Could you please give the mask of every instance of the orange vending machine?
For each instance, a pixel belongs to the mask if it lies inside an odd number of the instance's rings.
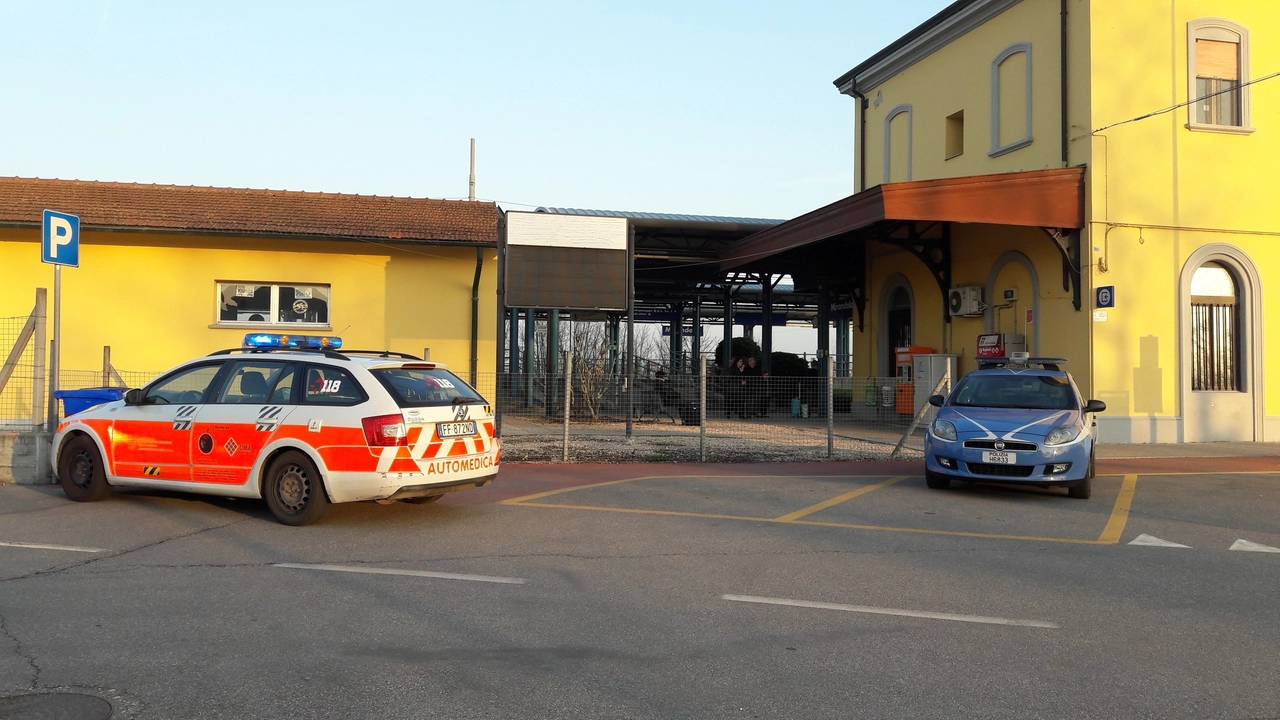
[[[914,414],[917,409],[914,403],[914,359],[916,355],[925,355],[934,353],[932,347],[915,346],[909,347],[896,347],[895,352],[896,383],[895,394],[895,411],[900,414]]]

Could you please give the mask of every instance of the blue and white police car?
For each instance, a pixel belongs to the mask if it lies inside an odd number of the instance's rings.
[[[1089,499],[1094,472],[1095,414],[1106,410],[1105,403],[1095,400],[1084,402],[1070,374],[1060,369],[1065,358],[1029,358],[1026,353],[1011,353],[1009,358],[979,358],[979,369],[963,377],[948,396],[934,395],[928,401],[939,409],[925,439],[926,482],[929,488],[946,489],[954,479],[969,482],[1014,483],[1066,487],[1070,497]]]

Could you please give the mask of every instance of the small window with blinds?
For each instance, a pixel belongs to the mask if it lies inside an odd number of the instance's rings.
[[[1189,26],[1189,44],[1188,49],[1191,126],[1206,129],[1247,129],[1249,125],[1247,83],[1248,57],[1247,31],[1234,23],[1216,18],[1193,21]]]

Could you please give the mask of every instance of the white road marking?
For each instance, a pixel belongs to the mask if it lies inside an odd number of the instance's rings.
[[[277,563],[273,567],[311,570],[371,574],[395,575],[471,581],[507,584],[524,584],[527,580],[520,578],[516,578],[424,571],[320,564]]]
[[[1245,540],[1241,539],[1237,539],[1233,545],[1229,549],[1235,551],[1261,552],[1266,553],[1280,553],[1280,548],[1263,545]]]
[[[32,549],[90,553],[97,553],[106,552],[106,549],[98,548],[56,545],[20,542],[12,542],[0,541],[0,546]]]
[[[1169,541],[1145,534],[1141,534],[1128,544],[1138,546],[1178,548],[1190,548],[1190,546]]]
[[[722,595],[722,599],[731,601],[808,608],[844,611],[849,612],[888,615],[973,623],[1059,629],[1059,625],[1047,621],[1001,618],[887,608],[774,598],[733,595]]]

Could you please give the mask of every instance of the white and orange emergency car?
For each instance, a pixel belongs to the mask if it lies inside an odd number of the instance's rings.
[[[65,495],[76,501],[100,500],[115,486],[149,487],[234,497],[263,498],[276,519],[293,526],[318,521],[330,504],[365,500],[431,502],[448,492],[482,486],[494,479],[499,467],[500,446],[491,405],[445,366],[392,352],[340,351],[341,339],[251,333],[244,348],[220,351],[178,366],[141,389],[129,390],[122,401],[110,402],[67,417],[58,427],[51,458]]]

